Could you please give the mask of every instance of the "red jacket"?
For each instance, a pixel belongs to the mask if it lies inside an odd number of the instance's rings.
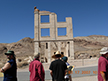
[[[44,81],[45,75],[44,69],[42,63],[38,60],[34,60],[30,63],[29,67],[30,75],[30,81]]]

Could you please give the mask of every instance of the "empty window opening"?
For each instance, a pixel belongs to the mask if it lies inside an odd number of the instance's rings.
[[[49,15],[41,15],[41,23],[49,23]]]
[[[91,58],[92,58],[92,56],[88,57]]]
[[[70,50],[68,50],[68,57],[70,57]]]
[[[61,52],[62,55],[64,55],[64,52]]]
[[[56,54],[56,52],[53,53]]]
[[[41,47],[41,43],[39,41],[39,47]]]
[[[70,42],[67,42],[68,45]]]
[[[64,28],[58,28],[58,36],[66,36],[66,27]]]
[[[46,36],[50,36],[50,29],[48,28],[41,28],[41,37]]]
[[[48,43],[46,43],[46,49],[48,49]]]

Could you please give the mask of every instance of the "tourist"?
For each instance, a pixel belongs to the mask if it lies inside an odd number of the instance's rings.
[[[17,81],[17,66],[15,56],[14,51],[9,51],[4,54],[8,56],[6,57],[10,60],[0,69],[0,72],[4,73],[4,80],[2,81]]]
[[[30,63],[29,67],[30,75],[30,81],[44,81],[45,77],[45,74],[44,69],[42,64],[39,60],[40,56],[40,53],[38,53],[34,56],[34,60]]]
[[[107,61],[108,55],[108,47],[103,47],[100,52],[101,55],[98,61],[98,81],[108,81],[108,59]]]
[[[50,74],[52,77],[52,81],[64,81],[64,77],[66,72],[67,67],[64,61],[60,60],[61,56],[62,57],[64,56],[59,52],[61,51],[58,51],[51,57],[55,59],[55,60],[51,62],[49,69],[50,69]]]

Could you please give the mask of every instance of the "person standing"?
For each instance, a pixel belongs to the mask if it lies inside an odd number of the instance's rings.
[[[68,71],[69,68],[68,68],[66,73],[65,78],[64,76],[65,81],[72,81],[71,72],[70,70],[72,69],[72,68],[69,70]],[[66,63],[67,67],[71,65],[67,62],[68,58],[65,56],[61,58],[65,63]]]
[[[50,74],[52,77],[52,81],[64,81],[64,77],[66,72],[67,67],[64,61],[60,60],[61,56],[62,57],[64,56],[59,52],[61,51],[58,51],[51,57],[55,59],[55,60],[51,62],[49,69],[50,69]]]
[[[100,52],[101,55],[98,61],[98,81],[108,81],[108,59],[107,61],[108,55],[108,47],[103,47]]]
[[[31,62],[30,63],[29,67],[30,77],[30,81],[44,81],[45,75],[44,69],[42,63],[39,61],[40,53],[38,53],[34,56],[34,60]]]
[[[8,56],[6,57],[10,60],[0,69],[0,72],[3,72],[4,73],[4,77],[3,81],[17,81],[17,66],[15,56],[14,51],[10,51],[12,50],[9,51],[4,54]]]

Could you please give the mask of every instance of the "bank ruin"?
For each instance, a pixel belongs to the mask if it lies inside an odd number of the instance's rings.
[[[70,59],[74,59],[74,49],[73,34],[73,29],[72,18],[70,17],[66,17],[66,22],[57,22],[57,15],[55,13],[47,11],[41,11],[35,7],[34,8],[34,55],[39,52],[40,52],[41,56],[41,62],[45,62],[50,63],[52,60],[51,56],[57,51],[60,51],[62,55],[63,54],[65,56],[66,56]],[[41,19],[42,16],[48,16],[49,18],[49,22],[45,23],[45,22],[43,23]],[[60,36],[59,37],[58,32],[64,32],[59,30],[61,29],[65,29],[66,31],[66,35]],[[42,31],[43,29],[47,29],[49,31],[45,33],[49,33],[48,32],[50,33],[46,36],[42,36]]]

